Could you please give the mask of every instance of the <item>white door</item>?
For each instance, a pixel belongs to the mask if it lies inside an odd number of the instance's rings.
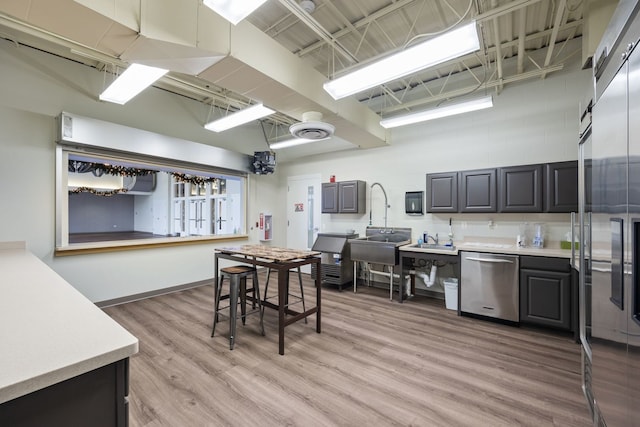
[[[286,207],[288,225],[287,230],[287,247],[306,250],[311,249],[320,229],[321,217],[321,208],[320,204],[321,196],[321,176],[318,174],[314,175],[309,175],[288,177],[287,208]],[[304,273],[310,273],[310,265],[303,266]]]

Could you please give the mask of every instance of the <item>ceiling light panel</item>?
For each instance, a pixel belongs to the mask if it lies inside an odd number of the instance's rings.
[[[313,142],[324,141],[330,138],[318,139],[296,138],[289,139],[270,144],[268,148],[275,150],[294,146],[306,144]]]
[[[392,128],[445,117],[483,109],[493,107],[492,97],[488,96],[481,98],[472,100],[410,114],[388,118],[380,121],[380,125],[385,128]]]
[[[203,4],[208,7],[234,25],[236,25],[268,0],[203,0]]]
[[[220,132],[267,116],[276,112],[275,111],[266,107],[261,103],[260,103],[228,115],[222,118],[207,123],[204,127],[209,130],[216,132]]]
[[[379,85],[392,81],[455,58],[475,51],[479,49],[479,40],[475,21],[441,35],[428,40],[382,59],[346,75],[325,83],[322,87],[335,99],[340,99]]]
[[[137,95],[161,77],[168,72],[168,70],[139,64],[132,64],[102,93],[98,96],[100,100],[119,104],[124,104]]]

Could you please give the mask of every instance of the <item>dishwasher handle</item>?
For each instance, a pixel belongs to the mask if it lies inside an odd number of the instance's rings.
[[[485,258],[469,257],[464,258],[467,260],[474,261],[492,263],[504,263],[513,264],[514,262],[515,261],[505,259]]]

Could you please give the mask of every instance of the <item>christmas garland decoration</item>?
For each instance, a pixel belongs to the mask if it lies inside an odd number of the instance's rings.
[[[111,190],[107,191],[100,191],[93,188],[87,187],[78,187],[75,189],[69,190],[69,194],[77,194],[83,192],[88,192],[97,196],[110,197],[115,195],[124,193],[128,192],[128,189],[124,188]]]
[[[69,172],[82,173],[93,173],[97,178],[106,173],[114,176],[133,177],[149,175],[159,171],[153,170],[112,165],[92,162],[76,161],[70,161],[68,165]],[[218,183],[220,178],[196,176],[177,172],[165,172],[170,174],[177,182],[184,183],[189,183],[193,185],[204,185],[207,183]],[[109,197],[118,194],[126,193],[128,190],[125,188],[108,191],[101,191],[88,187],[79,187],[73,190],[69,190],[70,194],[75,193],[88,192],[95,195]]]
[[[207,183],[212,183],[217,182],[220,178],[205,177],[199,176],[187,175],[182,173],[174,172],[169,172],[177,182],[184,183],[188,183],[198,185],[203,185]]]
[[[85,173],[90,172],[99,177],[105,173],[114,176],[126,176],[128,177],[150,175],[158,171],[156,171],[147,169],[135,168],[91,162],[74,161],[69,163],[69,171],[72,172]]]

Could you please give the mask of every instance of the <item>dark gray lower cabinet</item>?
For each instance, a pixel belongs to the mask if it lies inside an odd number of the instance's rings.
[[[72,426],[113,427],[128,427],[128,381],[129,359],[124,359],[20,397],[0,404],[0,426],[25,427],[65,427]]]
[[[572,289],[572,271],[568,260],[556,258],[520,256],[520,322],[571,331],[573,326],[572,317],[572,297],[577,298]]]

